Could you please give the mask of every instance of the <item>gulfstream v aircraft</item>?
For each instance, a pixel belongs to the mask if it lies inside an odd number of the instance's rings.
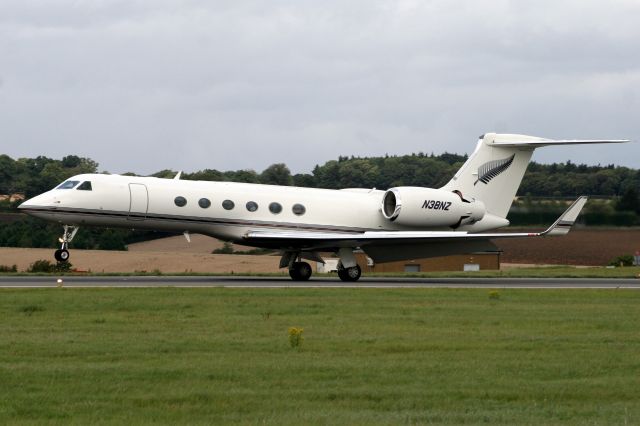
[[[338,274],[343,281],[356,281],[362,275],[353,251],[360,248],[376,263],[498,249],[489,241],[496,238],[537,237],[566,234],[586,202],[586,197],[579,197],[552,226],[540,233],[485,233],[508,225],[507,214],[535,148],[558,145],[626,142],[626,140],[552,140],[529,136],[491,133],[481,136],[472,155],[446,185],[438,189],[422,187],[398,187],[382,190],[360,188],[335,190],[239,183],[179,180],[179,175],[173,179],[97,174],[85,174],[72,177],[55,188],[23,203],[20,208],[28,214],[62,224],[64,229],[60,249],[54,253],[57,261],[68,261],[68,248],[79,227],[85,225],[183,232],[188,239],[190,233],[200,233],[235,243],[281,250],[280,268],[288,268],[292,280],[308,280],[313,270],[303,259],[321,261],[320,252],[335,252],[339,257]]]

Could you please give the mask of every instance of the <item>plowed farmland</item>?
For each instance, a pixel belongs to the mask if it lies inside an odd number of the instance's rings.
[[[640,228],[579,228],[571,230],[567,236],[541,238],[497,240],[496,244],[503,252],[500,262],[511,263],[581,265],[606,265],[615,257],[625,254],[633,254],[640,249]],[[532,231],[528,229],[519,231],[524,232]],[[509,229],[509,232],[518,230]]]

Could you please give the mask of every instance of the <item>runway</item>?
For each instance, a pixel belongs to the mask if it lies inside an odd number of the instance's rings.
[[[61,286],[67,288],[96,288],[107,287],[114,288],[177,287],[181,288],[212,287],[237,288],[402,288],[481,288],[546,289],[640,289],[640,279],[564,278],[399,278],[363,278],[356,283],[345,283],[336,278],[314,278],[305,282],[295,282],[286,277],[208,276],[86,276],[0,276],[0,288],[53,288]]]

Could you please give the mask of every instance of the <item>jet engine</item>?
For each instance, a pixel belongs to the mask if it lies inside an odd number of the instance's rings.
[[[483,202],[475,200],[467,200],[458,192],[451,192],[444,190],[419,187],[396,187],[386,191],[382,200],[382,213],[385,218],[401,225],[417,227],[442,227],[446,226],[456,228],[462,225],[475,223],[483,218],[486,210]]]

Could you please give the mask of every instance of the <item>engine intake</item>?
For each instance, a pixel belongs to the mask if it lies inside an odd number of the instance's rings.
[[[454,229],[462,225],[475,223],[483,218],[486,210],[484,205],[481,201],[464,199],[461,194],[438,189],[415,187],[398,187],[387,190],[383,197],[381,209],[384,217],[389,220],[402,225],[416,227],[439,227],[448,226]]]

